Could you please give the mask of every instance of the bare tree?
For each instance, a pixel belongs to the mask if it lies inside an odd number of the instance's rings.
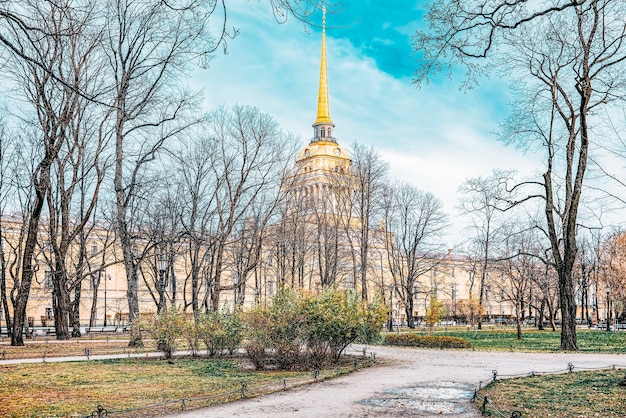
[[[246,106],[237,106],[231,109],[220,108],[210,114],[206,134],[213,139],[215,156],[212,167],[217,186],[215,190],[216,245],[213,263],[210,294],[211,308],[215,310],[219,309],[219,297],[222,290],[233,289],[233,285],[226,285],[221,282],[227,261],[225,252],[229,244],[238,238],[236,228],[251,219],[256,226],[266,225],[277,205],[281,183],[286,171],[286,165],[295,148],[295,139],[290,135],[282,132],[275,121],[268,115],[260,112],[257,108]],[[259,237],[257,229],[253,264],[258,263],[259,251],[257,246]],[[250,271],[250,265],[245,270]]]
[[[355,218],[357,222],[346,222],[347,232],[353,258],[353,275],[356,289],[357,281],[361,288],[361,295],[363,300],[368,300],[368,272],[371,266],[370,254],[371,252],[372,226],[383,217],[383,202],[382,195],[388,183],[388,176],[389,164],[383,161],[373,148],[367,148],[356,143],[352,147],[352,179],[354,191],[348,195],[350,199],[350,208],[349,213]]]
[[[468,215],[473,223],[469,227],[474,234],[475,248],[479,249],[481,262],[478,298],[479,305],[482,309],[484,303],[486,283],[489,267],[491,263],[490,254],[492,245],[499,240],[502,230],[504,212],[509,209],[510,193],[507,189],[507,184],[512,177],[513,173],[509,171],[494,170],[489,177],[468,178],[459,188],[460,197],[458,206],[462,215]],[[478,328],[482,329],[482,321],[478,320]]]
[[[91,38],[82,33],[87,29],[87,22],[94,17],[87,13],[81,20],[75,19],[74,25],[83,25],[71,29],[75,36],[66,38],[68,53],[59,56],[67,64],[68,70],[57,68],[57,74],[61,77],[74,81],[76,89],[63,88],[67,95],[68,109],[63,109],[61,116],[70,120],[70,124],[64,128],[67,136],[54,162],[51,177],[51,188],[47,195],[48,219],[48,238],[52,251],[52,258],[50,262],[54,287],[53,298],[56,338],[60,340],[69,339],[70,316],[74,325],[79,325],[78,310],[83,276],[84,258],[86,251],[86,242],[84,238],[84,230],[88,221],[92,218],[104,176],[104,164],[101,160],[106,138],[102,131],[93,126],[93,120],[101,113],[95,104],[76,92],[93,92],[100,87],[99,70],[101,63],[94,59],[96,46],[100,40],[98,34]],[[78,254],[78,271],[72,271],[72,252]],[[72,309],[71,296],[72,291],[74,295],[74,309]],[[77,326],[73,332],[80,334]]]
[[[315,232],[310,217],[309,207],[307,203],[308,197],[300,193],[292,193],[293,177],[287,177],[283,191],[285,195],[279,208],[280,222],[268,229],[268,235],[266,241],[271,250],[265,267],[276,279],[279,285],[294,288],[303,288],[312,282],[314,254],[314,240]]]
[[[11,194],[14,190],[9,179],[9,161],[11,160],[12,148],[12,136],[6,125],[6,119],[0,116],[0,241],[3,245],[0,245],[0,314],[5,320],[7,332],[11,336],[12,321],[7,288],[9,275],[10,253],[9,244],[4,244],[7,240],[7,232],[10,228],[4,223],[8,221],[8,204]]]
[[[386,193],[385,200],[385,224],[389,233],[386,244],[387,257],[393,281],[393,290],[403,301],[409,327],[415,328],[413,316],[416,287],[419,278],[426,273],[433,271],[445,258],[439,239],[448,225],[447,217],[443,211],[441,202],[432,194],[423,192],[408,184],[400,184]]]
[[[139,314],[138,295],[138,261],[133,253],[133,247],[136,237],[132,211],[140,204],[138,200],[145,191],[143,179],[164,143],[198,121],[187,118],[190,108],[195,105],[195,97],[178,85],[180,74],[185,71],[189,62],[195,59],[201,59],[215,48],[208,33],[210,6],[204,3],[191,2],[175,7],[166,2],[138,3],[126,0],[108,0],[107,9],[104,49],[108,59],[108,68],[113,94],[110,105],[114,110],[111,121],[114,131],[115,157],[114,183],[116,207],[116,228],[121,247],[127,278],[127,295],[129,310],[129,320],[133,325],[130,340],[130,346],[142,345],[141,336],[137,323]]]
[[[41,157],[32,177],[35,194],[27,216],[29,220],[24,248],[19,288],[14,305],[13,345],[23,345],[21,330],[24,324],[25,311],[32,283],[33,273],[33,259],[39,231],[39,223],[45,203],[49,207],[52,215],[51,173],[54,166],[55,173],[64,173],[54,164],[68,160],[58,157],[64,147],[72,148],[77,145],[73,137],[81,117],[81,96],[76,92],[91,82],[84,72],[94,45],[94,39],[83,43],[79,40],[90,18],[90,8],[80,11],[48,3],[32,10],[34,14],[32,18],[42,28],[46,28],[47,33],[29,37],[20,42],[20,49],[37,58],[37,62],[16,60],[11,61],[13,73],[24,89],[23,96],[32,105],[37,121],[32,124],[37,127],[36,135],[40,136]],[[57,279],[65,274],[64,262],[58,256],[54,266]],[[58,286],[59,280],[55,280],[55,297],[69,303],[63,290]],[[57,338],[68,338],[67,325],[60,331]],[[65,222],[69,222],[69,213],[65,213]],[[63,245],[69,246],[70,239],[66,239]],[[54,219],[50,219],[49,225],[53,225]],[[67,308],[64,320],[67,324]],[[69,198],[63,202],[68,205]]]
[[[603,278],[604,285],[609,286],[608,290],[610,294],[610,306],[607,307],[613,314],[609,316],[623,320],[626,312],[626,275],[624,274],[626,270],[626,234],[622,231],[617,231],[606,238],[603,244],[604,261]],[[595,291],[599,291],[598,286]]]
[[[185,300],[185,306],[191,305],[194,316],[198,317],[201,307],[207,308],[208,290],[210,286],[208,278],[212,277],[211,270],[213,265],[211,261],[216,238],[215,233],[217,220],[215,202],[218,178],[213,175],[213,141],[201,133],[193,131],[190,136],[190,140],[183,144],[180,149],[171,153],[173,172],[178,174],[176,181],[176,190],[180,204],[182,205],[179,218],[184,246],[182,253],[189,263],[184,286],[191,288],[191,301]],[[202,289],[205,297],[200,298]]]
[[[504,251],[499,254],[496,273],[501,273],[501,280],[498,284],[501,302],[510,302],[513,306],[518,340],[522,340],[522,320],[524,313],[524,301],[528,300],[530,289],[535,278],[543,273],[543,264],[540,259],[543,249],[540,245],[541,241],[536,229],[523,224],[515,223],[509,223],[506,233]]]

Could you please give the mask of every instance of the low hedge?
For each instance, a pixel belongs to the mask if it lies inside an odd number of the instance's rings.
[[[471,343],[463,338],[444,336],[421,335],[413,334],[388,334],[385,338],[385,345],[404,346],[427,348],[438,348],[442,349],[447,348],[471,348]]]

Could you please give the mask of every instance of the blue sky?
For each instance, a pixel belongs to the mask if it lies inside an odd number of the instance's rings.
[[[336,125],[334,133],[341,145],[348,148],[355,141],[365,145],[373,145],[383,158],[390,163],[392,176],[433,193],[443,201],[445,210],[454,218],[458,186],[468,177],[487,175],[495,168],[516,168],[522,173],[533,173],[539,168],[538,157],[525,154],[497,142],[494,132],[507,113],[508,92],[504,81],[485,79],[477,89],[465,93],[459,90],[460,81],[443,77],[419,90],[410,82],[415,65],[410,43],[412,34],[423,24],[423,12],[415,1],[394,0],[392,8],[383,0],[360,0],[346,3],[340,13],[327,15],[327,52],[331,118]],[[217,54],[209,69],[194,72],[193,85],[204,89],[205,97],[204,105],[207,110],[220,105],[246,104],[256,106],[276,119],[283,129],[300,135],[303,148],[310,141],[316,111],[321,34],[319,29],[290,18],[283,24],[276,23],[267,0],[229,2],[229,27],[237,27],[241,33],[228,43],[228,55]],[[455,222],[448,244],[453,247],[461,239],[459,222]]]

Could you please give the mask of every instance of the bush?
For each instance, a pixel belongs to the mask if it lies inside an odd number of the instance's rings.
[[[332,361],[338,361],[341,354],[349,344],[357,340],[370,341],[378,337],[378,331],[386,319],[387,313],[385,307],[380,303],[366,304],[356,294],[329,288],[318,295],[281,289],[269,307],[258,306],[246,314],[245,318],[247,339],[246,350],[250,359],[257,368],[264,368],[272,358],[280,369],[309,368],[318,368]]]
[[[388,334],[385,338],[385,345],[404,346],[427,348],[438,348],[442,349],[447,348],[471,348],[471,343],[462,338],[443,336],[424,335],[410,334]]]
[[[293,369],[302,362],[301,356],[302,338],[302,324],[303,320],[299,298],[294,292],[281,290],[273,299],[269,307],[259,305],[245,315],[245,327],[247,339],[246,351],[250,359],[257,368],[263,368],[271,360],[270,356],[274,359],[279,369]]]
[[[194,321],[187,320],[183,326],[182,333],[185,339],[192,354],[192,358],[196,356],[200,348],[200,337],[197,325]]]
[[[347,346],[359,338],[366,340],[374,338],[387,316],[387,309],[376,302],[370,305],[363,303],[359,295],[353,292],[346,292],[328,289],[317,296],[304,296],[302,305],[305,319],[304,330],[305,339],[309,349],[313,366],[318,367],[330,360],[337,362],[340,356]]]
[[[252,310],[244,314],[244,331],[247,337],[244,347],[246,354],[257,370],[263,370],[268,362],[269,356],[267,351],[271,345],[271,323],[269,309],[259,305]]]
[[[176,348],[177,339],[181,338],[187,322],[184,313],[176,308],[170,308],[152,316],[147,316],[142,319],[142,327],[157,343],[157,349],[162,352],[168,360],[171,360]]]
[[[195,326],[197,330],[198,337],[205,343],[209,356],[213,356],[217,354],[222,354],[226,352],[232,354],[236,348],[240,346],[242,339],[242,325],[240,320],[238,311],[231,312],[226,305],[220,312],[210,312],[199,317]]]

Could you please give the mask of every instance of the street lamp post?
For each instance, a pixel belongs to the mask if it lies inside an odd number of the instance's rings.
[[[453,311],[453,321],[456,321],[456,285],[454,282],[452,285],[452,293]]]
[[[105,328],[107,325],[107,284],[108,278],[109,276],[105,274],[104,279],[104,326]]]
[[[390,310],[389,314],[388,331],[391,332],[393,331],[393,295],[394,285],[390,283],[389,287],[390,297]]]
[[[505,295],[505,293],[503,289],[501,291],[500,305],[501,315],[501,319],[500,323],[503,328],[505,324],[504,321],[504,315],[503,306],[503,302]]]
[[[606,290],[607,300],[607,324],[606,331],[610,331],[610,322],[611,318],[610,313],[610,297],[609,299],[610,294],[610,290],[611,290],[609,285],[606,285],[605,290]]]
[[[159,304],[158,311],[161,312],[165,307],[165,274],[168,264],[165,255],[159,254],[157,258],[157,267],[159,271]]]

